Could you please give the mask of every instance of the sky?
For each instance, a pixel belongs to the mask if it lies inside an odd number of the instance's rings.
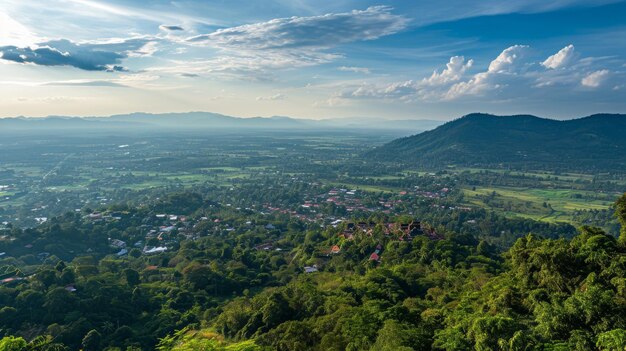
[[[595,113],[626,113],[626,1],[600,0],[484,0],[478,1],[456,0],[425,1],[315,0],[151,0],[1,0],[0,11],[0,116],[45,116],[50,115],[99,116],[135,112],[170,112],[207,111],[242,117],[263,116],[286,116],[318,119],[348,117],[449,120],[475,111],[499,114],[529,114],[558,119],[576,118]]]

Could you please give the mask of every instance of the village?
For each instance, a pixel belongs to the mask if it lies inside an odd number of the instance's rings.
[[[378,194],[356,188],[330,187],[313,183],[308,192],[301,194],[299,202],[275,205],[271,203],[252,203],[245,207],[236,207],[229,203],[216,202],[205,215],[184,215],[173,213],[152,213],[141,220],[137,227],[138,233],[124,237],[111,237],[107,239],[111,254],[120,257],[128,255],[155,255],[176,249],[183,240],[196,240],[204,236],[236,235],[252,230],[268,232],[268,237],[280,236],[281,225],[278,223],[288,217],[322,229],[337,228],[344,230],[337,236],[344,240],[351,240],[357,234],[371,235],[378,223],[355,221],[354,219],[365,218],[375,213],[381,213],[386,216],[413,215],[412,207],[417,203],[426,204],[438,210],[444,209],[470,211],[472,208],[447,206],[445,200],[450,192],[449,187],[443,187],[438,191],[423,190],[418,186],[395,193],[382,193]],[[400,241],[410,241],[414,235],[427,235],[433,239],[437,239],[437,234],[416,220],[414,222],[397,224],[392,222],[381,223],[382,233],[388,236],[398,232],[403,234],[393,236]],[[88,213],[82,215],[83,220],[97,224],[112,226],[118,226],[117,222],[127,223],[128,212],[107,210],[103,202],[102,209],[94,211],[87,209]],[[254,246],[258,250],[274,250],[281,251],[288,248],[277,247],[269,241]],[[34,254],[43,262],[51,253],[43,251]],[[335,255],[340,253],[340,247],[327,248],[326,253]],[[6,221],[0,226],[0,230],[7,232],[11,225]],[[36,217],[37,223],[42,224],[49,220],[45,217]],[[2,240],[11,241],[9,234],[3,234]],[[371,257],[377,261],[380,254],[379,250]],[[32,244],[26,243],[24,249],[33,249]],[[241,221],[241,218],[254,217],[255,220]],[[75,209],[76,214],[84,213],[84,209]],[[91,254],[93,250],[88,247],[85,254]],[[219,216],[225,213],[232,213],[235,215]],[[302,181],[291,177],[291,182]],[[99,201],[107,200],[100,196]]]
[[[336,243],[329,247],[319,249],[319,256],[322,261],[334,255],[342,255],[342,243],[353,240],[360,235],[371,237],[382,235],[387,241],[411,242],[415,236],[422,235],[432,240],[444,239],[434,228],[418,220],[402,223],[391,221],[382,222],[364,221],[355,221],[354,218],[364,218],[364,214],[380,211],[388,215],[393,215],[396,211],[395,205],[406,203],[411,195],[437,199],[444,198],[449,189],[443,189],[438,193],[422,193],[416,190],[412,195],[405,191],[400,193],[396,199],[382,199],[373,206],[363,205],[369,193],[354,189],[337,188],[312,197],[300,204],[287,208],[276,207],[266,203],[243,208],[217,203],[216,208],[227,209],[228,215],[220,216],[218,211],[206,216],[191,216],[163,213],[157,213],[143,219],[139,230],[145,234],[137,240],[129,242],[116,238],[109,238],[109,246],[119,258],[128,255],[153,255],[175,250],[179,245],[181,240],[197,240],[205,236],[240,235],[249,231],[264,232],[267,239],[253,246],[254,250],[283,252],[288,255],[291,247],[282,247],[277,243],[282,236],[281,231],[284,227],[284,218],[291,218],[324,229],[336,231]],[[123,213],[106,211],[90,213],[83,218],[96,223],[122,220]],[[345,215],[327,215],[319,208],[330,203],[336,206],[345,207]],[[382,256],[383,246],[378,244],[368,257],[368,261],[380,262]],[[304,273],[313,273],[321,269],[319,264],[301,267]],[[240,219],[254,216],[255,220],[241,221]]]

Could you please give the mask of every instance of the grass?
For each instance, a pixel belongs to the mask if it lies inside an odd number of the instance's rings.
[[[456,173],[460,173],[466,171],[473,173],[479,173],[483,171],[487,171],[495,173],[506,174],[513,176],[518,176],[535,177],[543,179],[549,179],[554,180],[556,177],[558,180],[569,181],[573,181],[582,180],[589,181],[593,180],[594,176],[590,174],[574,173],[565,173],[555,174],[554,172],[542,171],[529,171],[525,172],[519,171],[513,171],[501,169],[493,169],[471,168],[456,167],[448,169],[448,170]]]
[[[573,212],[579,210],[601,210],[608,209],[612,203],[618,196],[617,194],[599,194],[595,192],[565,189],[537,189],[505,187],[478,187],[474,190],[467,188],[463,189],[465,201],[472,205],[499,212],[509,216],[516,216],[551,222],[573,222]]]
[[[365,178],[369,179],[370,180],[394,180],[403,179],[406,177],[402,176],[386,175],[388,176],[366,176]]]

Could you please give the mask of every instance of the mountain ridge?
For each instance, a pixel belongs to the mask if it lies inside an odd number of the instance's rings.
[[[56,130],[77,130],[98,128],[104,130],[114,130],[122,128],[137,128],[143,130],[155,130],[164,128],[168,130],[186,130],[239,129],[262,129],[273,130],[310,129],[327,130],[336,128],[341,129],[379,129],[403,131],[414,129],[421,130],[427,130],[440,125],[444,121],[426,120],[396,120],[341,118],[316,120],[295,118],[284,116],[258,117],[238,117],[209,112],[193,111],[191,112],[177,112],[156,114],[141,112],[103,116],[74,117],[70,116],[24,117],[25,116],[0,118],[0,131],[34,131],[40,129],[47,131]]]
[[[397,139],[367,153],[368,157],[404,160],[431,167],[446,165],[503,167],[530,168],[552,163],[558,168],[586,168],[613,169],[626,170],[626,115],[601,113],[570,120],[556,120],[529,115],[500,116],[481,113],[472,113],[448,122],[432,130]],[[596,161],[601,161],[599,167],[593,167]]]

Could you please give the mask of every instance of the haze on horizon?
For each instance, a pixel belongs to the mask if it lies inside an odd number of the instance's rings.
[[[0,101],[3,116],[31,116],[64,115],[95,116],[137,112],[207,111],[236,116],[287,116],[317,118],[364,116],[397,119],[450,119],[474,111],[502,114],[528,113],[551,118],[573,118],[600,112],[625,113],[626,105],[626,1],[530,0],[506,2],[487,0],[471,4],[458,0],[434,3],[427,1],[296,1],[274,0],[252,4],[239,0],[224,2],[191,0],[146,2],[135,0],[62,0],[36,1],[4,0],[0,6]]]

